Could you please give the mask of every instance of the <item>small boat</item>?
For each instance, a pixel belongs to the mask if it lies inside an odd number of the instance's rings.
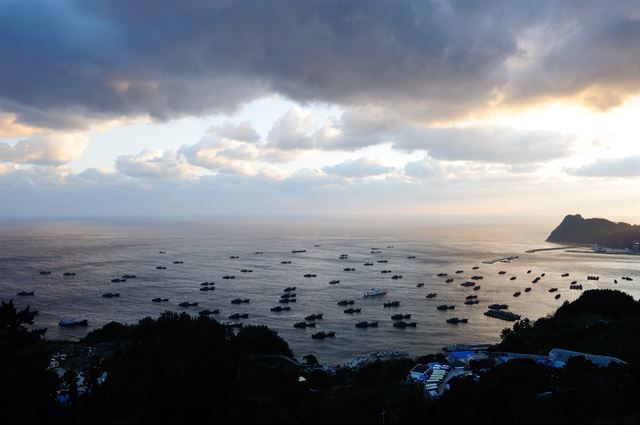
[[[308,273],[309,274],[306,274],[302,277],[308,278],[312,278],[317,276],[316,274],[312,274]]]
[[[288,292],[292,292],[296,290],[298,288],[294,286],[290,287],[287,287],[282,291],[286,293]]]
[[[249,303],[250,301],[247,297],[247,299],[236,298],[232,300],[231,299],[231,304],[238,304],[245,303]]]
[[[167,302],[170,300],[167,298],[157,297],[150,300],[153,302]]]
[[[120,293],[105,293],[101,295],[103,296],[101,297],[108,298],[115,298],[120,297]]]
[[[166,254],[166,251],[158,251],[159,254]]]
[[[123,279],[135,279],[136,277],[136,275],[130,274],[125,274],[120,277]]]
[[[556,294],[554,298],[557,299],[559,299],[561,296],[561,294],[557,293],[559,294]]]
[[[306,253],[306,250],[293,250],[290,252],[294,254],[297,253]],[[316,245],[317,247],[320,245]]]
[[[455,305],[439,305],[438,307],[437,305],[437,310],[445,311],[451,309],[455,309]]]
[[[521,292],[519,291],[517,291],[513,293],[513,297],[519,297],[521,294]]]
[[[212,282],[206,281],[201,283],[200,282],[200,286],[211,286],[215,285],[215,282]]]
[[[501,310],[490,309],[483,314],[489,317],[492,317],[507,321],[513,321],[520,320],[521,316],[517,314]]]
[[[392,326],[398,328],[416,327],[418,323],[414,322],[410,322],[400,321],[396,321],[398,322],[394,322]]]
[[[74,272],[66,272],[62,274],[65,276],[74,276],[77,274]]]
[[[525,292],[527,293],[531,291],[531,287],[527,287],[524,289],[524,293]]]
[[[541,275],[539,276],[544,277],[545,275],[545,273],[541,273]]]
[[[51,271],[40,271],[39,274],[42,275],[50,275],[51,273]]]
[[[472,269],[474,270],[478,270],[479,268],[479,266],[473,266]]]
[[[223,279],[227,279],[225,280],[231,279],[235,279],[235,276],[231,275],[226,275],[221,278]]]
[[[501,275],[505,275],[506,273],[506,271],[499,271],[498,274]]]
[[[206,309],[198,312],[199,317],[200,316],[204,316],[215,315],[219,314],[219,310],[215,309],[215,310]]]
[[[437,293],[430,293],[426,295],[426,298],[433,298],[437,297]]]
[[[571,286],[570,284],[570,289],[575,290],[582,290],[583,288],[584,287],[580,284],[572,284]]]
[[[467,323],[468,323],[468,319],[465,318],[461,319],[457,317],[453,317],[446,320],[446,323],[452,324]]]
[[[371,297],[385,295],[387,292],[387,290],[382,288],[370,288],[372,289],[368,290],[363,293],[363,297]]]
[[[424,286],[426,284],[423,282],[419,283],[415,286],[419,288],[420,288]]]
[[[372,266],[375,264],[368,262],[363,264],[365,265],[363,266]]]
[[[569,273],[564,273],[560,276],[563,277],[568,277],[569,275]]]
[[[458,270],[454,273],[459,274],[460,274],[465,272],[462,270]]]
[[[475,275],[470,277],[472,278],[470,279],[475,280],[482,280],[483,278],[483,276]]]
[[[193,307],[198,306],[198,302],[183,302],[178,305],[181,307]]]
[[[355,327],[359,328],[378,327],[378,323],[379,322],[375,321],[370,322],[364,321],[360,322],[355,323]]]
[[[349,272],[357,270],[354,268],[344,268],[343,271]]]
[[[470,281],[466,281],[460,284],[460,285],[464,287],[472,287],[476,285],[474,282]]]
[[[316,327],[316,323],[314,322],[309,323],[305,322],[301,321],[303,322],[298,322],[293,325],[294,328],[304,329],[308,327]]]
[[[551,288],[547,291],[550,292],[557,292],[558,290],[558,288]]]
[[[392,321],[393,320],[398,320],[409,319],[411,318],[411,314],[395,314],[391,316]]]
[[[510,277],[511,282],[512,281],[517,279],[517,277],[515,276],[511,276],[513,277]]]
[[[173,264],[182,264],[185,262],[181,261],[175,260],[177,261],[173,261]]]
[[[390,270],[381,270],[380,273],[383,274],[387,274],[393,272]]]
[[[233,255],[228,258],[232,259],[239,259],[239,256]]]
[[[531,270],[527,270],[527,272],[525,273],[529,274],[533,271]]]
[[[453,278],[449,278],[445,280],[445,283],[451,283],[455,280]]]
[[[242,319],[248,319],[248,317],[249,317],[247,313],[235,313],[230,315],[229,314],[228,318],[233,320]]]
[[[354,300],[342,300],[338,302],[337,303],[338,306],[354,305]]]
[[[58,322],[60,327],[83,327],[88,326],[88,320],[86,319],[63,319]]]
[[[414,259],[417,257],[413,255],[409,255],[411,256],[407,256],[407,259]]]
[[[319,314],[312,314],[305,317],[305,320],[308,321],[322,320],[323,318],[323,314],[321,313]]]
[[[494,310],[504,310],[508,309],[508,305],[506,304],[492,304],[488,306],[489,309]]]
[[[475,299],[479,298],[478,297],[477,295],[469,295],[465,297],[466,300]]]
[[[216,286],[204,286],[199,288],[200,291],[209,291],[217,289],[214,287]]]
[[[333,285],[341,283],[340,282],[340,280],[332,280],[328,283],[332,285]]]
[[[257,255],[261,255],[264,253],[261,251],[255,251],[254,254]]]
[[[331,331],[332,332],[326,332],[323,331],[312,334],[311,337],[313,339],[335,338],[335,332]]]
[[[294,298],[298,295],[294,292],[285,292],[284,294],[280,295],[281,300],[282,299]]]
[[[404,277],[401,275],[395,275],[390,278],[394,280],[402,279]]]
[[[314,247],[321,247],[321,245],[319,244],[315,244]]]
[[[377,260],[377,263],[388,263],[388,260]]]
[[[361,308],[347,308],[349,309],[345,309],[344,312],[346,314],[352,314],[361,313]]]
[[[156,266],[155,268],[158,270],[166,270],[166,267],[164,266]]]
[[[473,287],[473,290],[476,291],[480,290],[481,288],[481,286],[479,285],[475,285],[477,286]]]
[[[244,273],[251,273],[254,271],[250,269],[242,269],[241,272]]]
[[[400,306],[400,302],[398,301],[391,301],[383,303],[383,305],[385,308],[398,307]]]
[[[446,277],[447,275],[447,273],[439,273],[435,276],[440,277]]]
[[[286,261],[281,261],[280,265],[281,264],[290,264],[293,262],[289,261],[285,260]]]
[[[17,293],[17,296],[32,296],[36,293],[33,291],[21,291]]]
[[[270,309],[270,311],[275,312],[290,311],[291,308],[288,306],[283,307],[281,306],[275,306]]]
[[[118,278],[111,279],[111,282],[114,283],[122,283],[127,281],[127,279],[119,278]]]
[[[465,305],[472,305],[479,304],[479,300],[475,299],[469,299],[464,302]]]

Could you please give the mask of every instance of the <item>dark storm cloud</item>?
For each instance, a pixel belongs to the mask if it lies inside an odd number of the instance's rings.
[[[286,1],[192,1],[182,4],[166,1],[113,1],[97,2],[48,2],[6,1],[0,4],[0,49],[3,65],[0,69],[0,110],[16,113],[21,122],[51,127],[80,127],[90,120],[122,116],[149,115],[159,120],[190,114],[229,112],[248,101],[275,92],[300,102],[319,101],[346,105],[377,104],[415,114],[421,120],[457,115],[487,104],[503,89],[515,100],[560,92],[565,96],[592,86],[627,86],[638,66],[626,55],[637,40],[637,5],[632,2],[603,3],[589,2],[526,2],[428,1],[402,2],[361,0],[312,2]],[[513,76],[507,61],[531,54],[524,49],[529,32],[544,27],[548,37],[559,36],[540,56],[534,55],[519,76]],[[588,66],[578,82],[567,83],[568,74]],[[549,79],[540,80],[538,70],[551,68]]]

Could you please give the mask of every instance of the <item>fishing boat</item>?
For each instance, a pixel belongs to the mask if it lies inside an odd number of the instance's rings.
[[[371,288],[363,293],[363,297],[371,297],[385,295],[387,292],[387,290],[383,288]]]

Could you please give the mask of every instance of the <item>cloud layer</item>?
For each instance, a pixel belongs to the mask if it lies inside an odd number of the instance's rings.
[[[14,0],[0,3],[0,49],[3,53],[3,65],[0,69],[0,111],[15,114],[20,123],[46,127],[83,127],[94,120],[141,115],[162,119],[180,116],[231,111],[244,103],[274,92],[301,103],[319,101],[346,106],[375,105],[422,122],[466,114],[490,105],[527,102],[546,97],[579,97],[601,108],[617,104],[631,93],[638,93],[637,77],[640,73],[637,44],[640,13],[635,2],[589,2],[485,1],[480,8],[476,1],[417,1],[399,2],[360,0],[301,3],[297,1],[190,2],[187,7],[161,1],[119,1],[34,3]]]

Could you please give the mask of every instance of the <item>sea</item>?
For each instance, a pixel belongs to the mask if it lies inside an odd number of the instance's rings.
[[[438,352],[446,345],[460,343],[496,343],[502,330],[512,324],[483,314],[490,303],[507,303],[510,311],[533,320],[553,313],[562,303],[578,298],[581,291],[568,288],[574,280],[586,289],[599,288],[618,289],[640,298],[640,256],[575,253],[557,250],[526,253],[530,249],[558,247],[544,241],[556,223],[547,220],[430,218],[420,219],[361,217],[310,218],[306,217],[248,218],[216,218],[146,219],[0,220],[0,299],[39,310],[34,326],[47,328],[46,339],[78,340],[88,332],[112,321],[135,324],[139,319],[169,310],[197,315],[203,309],[220,309],[217,321],[268,325],[288,342],[297,358],[313,353],[324,364],[340,364],[365,353],[398,349],[415,356]],[[410,314],[416,328],[394,328],[391,314]],[[309,314],[323,314],[315,328],[297,329],[292,326]],[[89,327],[59,328],[58,321],[68,318],[88,319]],[[296,303],[279,304],[284,288],[296,286]],[[338,302],[352,299],[360,314],[346,314]],[[474,276],[482,276],[479,291],[460,285]],[[362,294],[370,288],[386,288],[387,295],[365,298]],[[311,334],[321,331],[335,331],[336,338],[312,339]],[[362,329],[354,326],[359,321],[378,321],[378,327]],[[466,318],[469,322],[453,325],[445,322],[450,317]],[[215,290],[200,291],[202,281],[215,282]],[[227,318],[234,313],[248,313],[248,319],[235,321]],[[111,280],[132,273],[136,278],[113,284]],[[467,295],[478,295],[478,304],[464,304]],[[290,311],[276,313],[269,310],[278,305],[291,307]],[[441,311],[436,308],[440,304],[456,305],[454,310]],[[184,301],[199,303],[197,307],[178,307]],[[396,308],[382,306],[387,301],[400,301]],[[34,296],[16,296],[19,291],[35,291]],[[250,299],[248,303],[233,305],[234,298]],[[106,292],[120,293],[118,298],[102,298]],[[154,297],[167,297],[169,302],[153,303]],[[508,261],[486,262],[510,256],[519,257]],[[586,279],[591,275],[600,276],[598,281]],[[531,280],[545,274],[536,285]],[[632,277],[633,281],[621,280],[622,275]],[[437,293],[435,298],[425,298],[428,293]]]

